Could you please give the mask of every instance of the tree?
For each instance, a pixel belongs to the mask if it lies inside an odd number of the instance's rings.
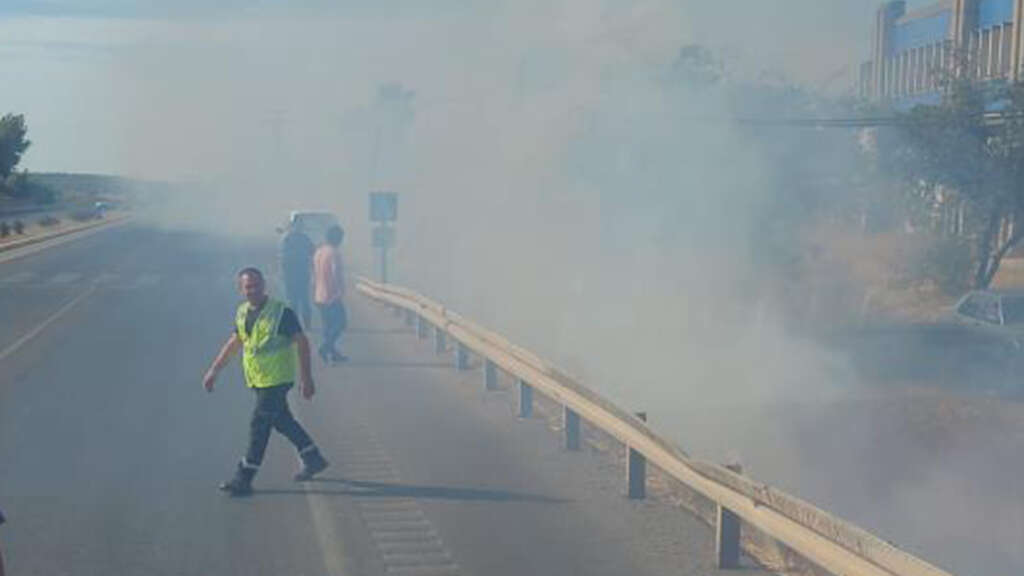
[[[6,114],[0,120],[0,181],[7,179],[19,163],[23,154],[32,143],[26,138],[27,128],[23,115]]]
[[[889,167],[897,171],[907,183],[911,194],[923,204],[934,205],[938,199],[964,201],[969,215],[967,235],[972,244],[973,285],[979,288],[987,287],[992,281],[1004,257],[1024,236],[1024,226],[1019,226],[1008,238],[1000,234],[1005,221],[1014,219],[1024,224],[1024,112],[1024,85],[999,87],[982,84],[961,71],[970,68],[961,64],[943,80],[942,102],[935,106],[918,106],[903,115],[898,124],[904,137],[892,151]]]

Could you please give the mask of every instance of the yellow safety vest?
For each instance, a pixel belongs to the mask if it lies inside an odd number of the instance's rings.
[[[286,307],[282,302],[268,298],[252,327],[251,332],[247,334],[245,328],[246,314],[250,307],[247,302],[242,303],[237,310],[236,319],[237,334],[243,345],[243,369],[248,388],[268,388],[295,382],[296,350],[291,339],[278,333],[279,326]]]

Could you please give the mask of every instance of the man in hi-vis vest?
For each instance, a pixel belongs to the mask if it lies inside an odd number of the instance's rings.
[[[294,311],[266,294],[263,275],[257,268],[247,268],[238,273],[239,288],[246,300],[238,308],[233,332],[205,375],[203,383],[208,392],[212,392],[217,375],[240,348],[243,353],[242,362],[246,383],[255,392],[256,401],[250,424],[248,449],[233,478],[219,487],[234,496],[250,495],[252,491],[252,481],[262,461],[271,430],[275,429],[286,437],[297,449],[303,466],[295,477],[295,481],[305,481],[327,468],[328,464],[310,437],[290,411],[286,396],[294,384],[297,363],[303,398],[311,399],[315,391],[311,375],[309,342],[304,334]]]

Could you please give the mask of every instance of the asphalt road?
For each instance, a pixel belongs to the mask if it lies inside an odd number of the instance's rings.
[[[297,465],[294,453],[279,436],[272,441],[252,499],[229,499],[215,489],[243,452],[251,400],[236,365],[224,373],[214,394],[202,391],[200,377],[230,328],[236,304],[232,273],[245,264],[268,265],[273,254],[270,244],[230,242],[211,237],[124,225],[19,258],[0,257],[0,503],[9,521],[0,534],[10,573],[19,575],[164,574],[170,575],[529,574],[713,574],[711,531],[687,515],[655,501],[632,502],[622,497],[622,476],[593,454],[562,452],[558,438],[541,419],[515,419],[507,397],[481,390],[478,373],[455,374],[448,357],[438,357],[395,319],[351,296],[351,329],[344,344],[352,362],[341,368],[315,367],[320,394],[309,404],[293,394],[292,405],[333,465],[319,481],[300,486],[289,479]]]

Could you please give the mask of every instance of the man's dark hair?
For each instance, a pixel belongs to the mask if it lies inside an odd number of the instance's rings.
[[[336,225],[332,225],[334,226],[329,227],[326,233],[326,238],[328,243],[335,246],[339,245],[342,241],[344,233],[341,227]]]
[[[264,280],[264,277],[262,273],[258,268],[254,267],[245,267],[238,272],[237,276],[240,280],[244,276],[254,276],[260,279],[260,280]]]

